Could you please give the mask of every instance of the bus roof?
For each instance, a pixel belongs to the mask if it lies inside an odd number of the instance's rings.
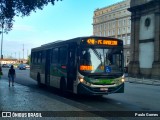
[[[83,37],[78,37],[66,40],[58,40],[54,42],[49,43],[41,45],[41,46],[34,48],[32,48],[32,51],[36,51],[48,49],[52,48],[53,46],[57,46],[63,44],[72,43],[70,42],[80,43],[82,39],[91,38],[92,38],[107,39],[105,38],[110,39],[115,39],[119,41],[123,41],[122,40],[115,38],[109,37],[95,36],[85,36]]]

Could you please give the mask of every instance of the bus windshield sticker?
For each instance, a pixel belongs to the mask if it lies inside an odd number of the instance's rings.
[[[89,71],[94,69],[93,66],[85,65],[81,65],[80,68],[81,71],[85,71],[85,70]]]
[[[111,67],[109,66],[105,66],[105,71],[106,73],[110,73],[111,71]]]

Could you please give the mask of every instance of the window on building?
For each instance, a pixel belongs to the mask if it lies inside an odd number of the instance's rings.
[[[132,20],[128,19],[128,25],[131,25],[131,21]]]
[[[113,28],[112,27],[112,23],[110,21],[109,25],[109,29]]]
[[[101,25],[99,25],[99,31],[101,31]]]
[[[126,44],[125,41],[126,43],[125,36],[122,37],[124,44],[125,46]]]
[[[131,31],[131,27],[128,27],[128,30],[127,30],[129,34]]]
[[[128,36],[127,37],[127,44],[130,44],[130,37],[131,39],[130,35]]]
[[[121,28],[118,29],[118,34],[121,34]]]
[[[110,28],[108,27],[108,23],[106,23],[106,29]]]
[[[103,35],[106,36],[106,31],[103,31]]]
[[[111,31],[113,32],[112,35],[115,35],[115,30]]]
[[[113,22],[112,25],[113,28],[115,28],[115,22]]]
[[[99,24],[98,31],[100,31],[100,26]]]
[[[111,32],[109,30],[108,32],[108,36],[111,36]]]
[[[106,24],[104,22],[104,30],[106,30]]]
[[[126,28],[124,26],[123,30],[125,34],[126,32]]]
[[[123,20],[123,24],[125,27],[126,21],[126,20]]]
[[[118,36],[118,39],[121,39],[121,36]]]
[[[122,25],[122,21],[120,19],[118,23],[119,25],[120,28]]]
[[[104,27],[103,28],[103,24],[101,24],[101,31],[103,31]]]

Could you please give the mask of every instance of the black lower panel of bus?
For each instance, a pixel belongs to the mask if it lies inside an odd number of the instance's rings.
[[[78,87],[77,91],[79,95],[80,94],[93,95],[102,95],[114,93],[124,93],[124,83],[121,84],[121,85],[114,87],[108,88],[108,90],[104,90],[104,91],[100,89],[102,88],[92,88],[87,86],[83,84],[79,84]]]

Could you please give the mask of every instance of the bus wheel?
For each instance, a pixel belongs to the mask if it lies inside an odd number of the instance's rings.
[[[66,82],[64,77],[62,77],[60,81],[60,90],[63,96],[64,95],[66,94]]]
[[[39,82],[41,81],[40,73],[38,73],[37,76],[37,85],[40,87],[43,85]]]

